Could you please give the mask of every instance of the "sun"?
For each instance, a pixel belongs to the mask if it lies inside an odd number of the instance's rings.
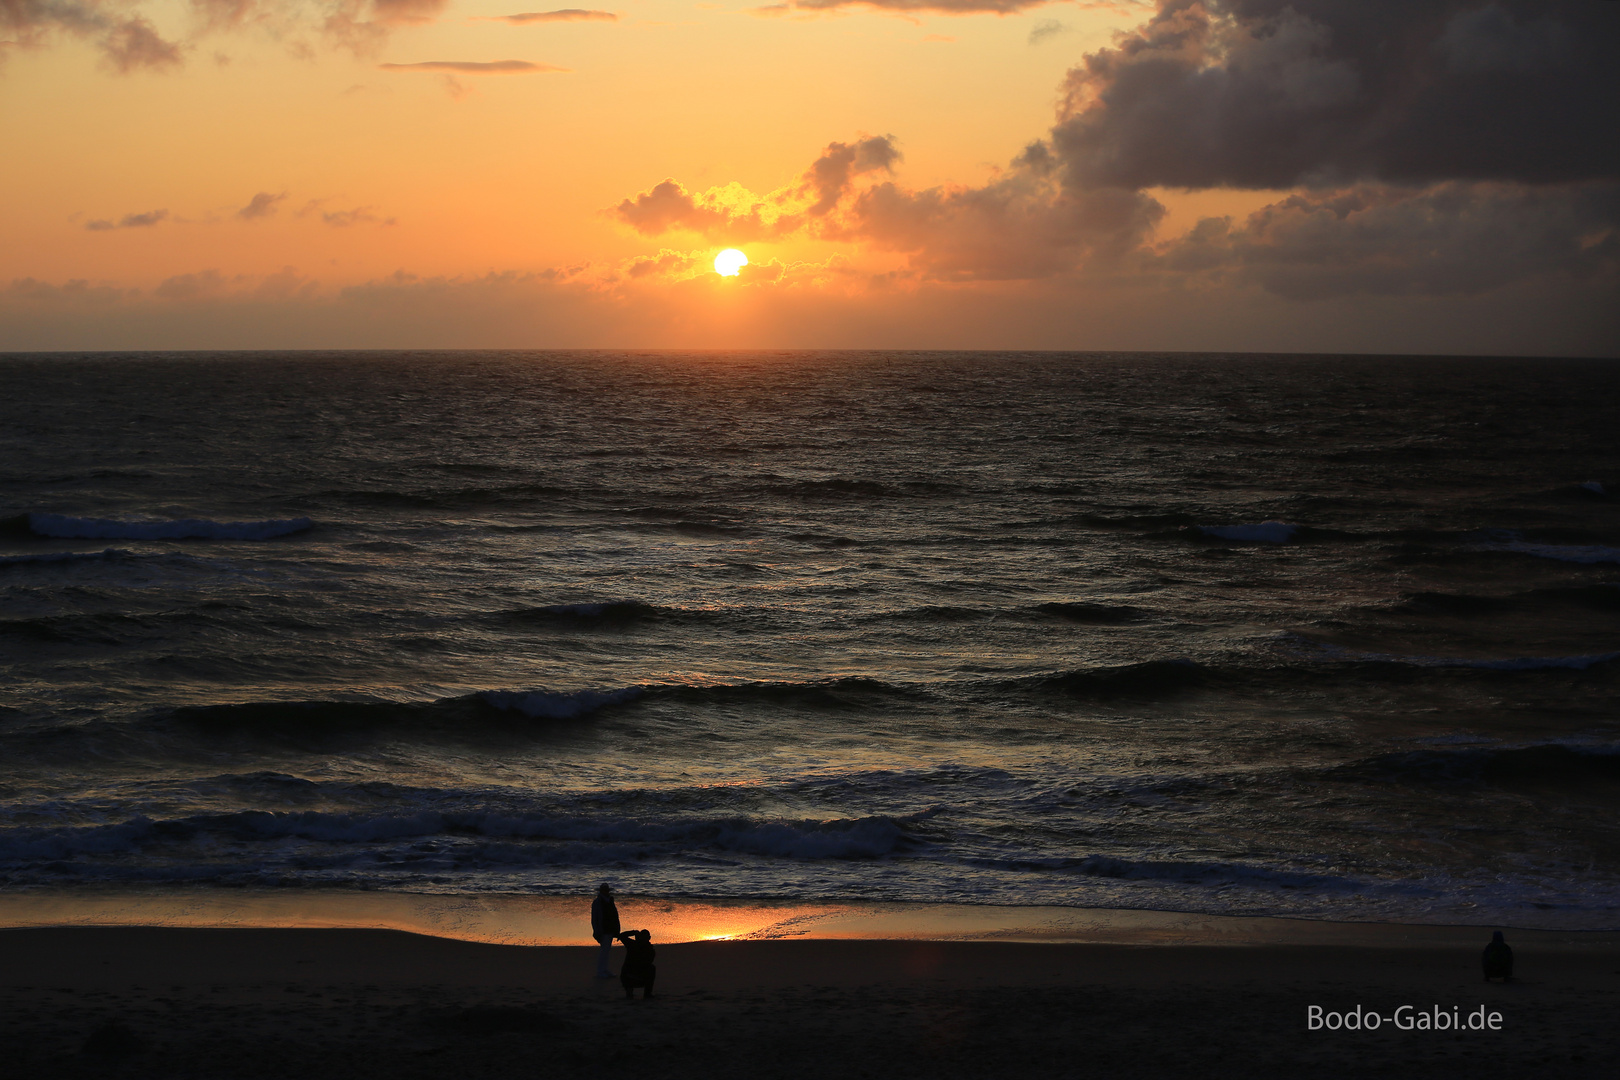
[[[718,253],[715,257],[713,265],[717,274],[729,277],[738,275],[742,267],[748,264],[749,260],[743,252],[734,248],[727,248]]]

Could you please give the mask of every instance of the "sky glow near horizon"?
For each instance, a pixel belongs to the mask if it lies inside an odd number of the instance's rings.
[[[1620,42],[1620,4],[1460,0],[1417,6],[1379,0],[1187,0],[1047,3],[965,0],[735,5],[644,0],[597,10],[473,0],[20,0],[0,13],[0,132],[19,166],[0,171],[0,349],[336,347],[891,347],[1500,352],[1614,355],[1620,350],[1620,154],[1602,134],[1620,99],[1601,62]],[[751,260],[732,280],[715,274],[715,254],[735,246]]]

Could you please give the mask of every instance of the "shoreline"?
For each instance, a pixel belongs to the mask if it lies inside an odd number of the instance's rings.
[[[666,944],[729,941],[909,941],[1172,946],[1318,946],[1372,948],[1452,948],[1465,946],[1500,928],[1544,951],[1620,951],[1620,930],[1534,929],[1498,923],[1462,924],[1335,921],[1275,916],[1240,916],[1129,909],[874,902],[793,903],[774,901],[675,899],[628,894],[617,897],[624,926],[651,929],[655,940]],[[315,929],[386,930],[475,943],[526,946],[589,946],[589,897],[317,890],[92,889],[70,891],[0,892],[0,931],[80,927],[200,929]]]

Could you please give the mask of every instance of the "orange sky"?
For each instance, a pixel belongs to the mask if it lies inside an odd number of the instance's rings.
[[[1002,4],[1017,11],[940,12],[910,3],[795,8],[642,0],[592,13],[508,21],[500,17],[550,10],[481,0],[156,0],[74,0],[79,22],[15,21],[0,32],[0,121],[9,162],[0,179],[0,349],[306,346],[922,346],[1084,348],[1483,349],[1505,340],[1522,350],[1563,324],[1551,351],[1608,351],[1614,334],[1585,294],[1564,302],[1546,281],[1506,282],[1546,315],[1482,329],[1479,314],[1501,306],[1477,290],[1435,299],[1396,289],[1302,300],[1169,263],[1163,255],[1204,217],[1238,222],[1288,196],[1287,187],[1144,187],[1134,196],[1153,209],[1118,251],[1089,234],[1042,251],[1045,215],[1073,192],[1013,160],[1053,129],[1067,72],[1153,15],[1150,2]],[[669,179],[694,211],[642,219],[621,211]],[[863,145],[877,156],[828,189],[807,170]],[[718,279],[708,262],[724,246],[742,247],[752,263],[737,280]]]

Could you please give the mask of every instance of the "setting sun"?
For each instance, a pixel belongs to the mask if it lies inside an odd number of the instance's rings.
[[[732,248],[726,248],[716,255],[713,265],[716,273],[722,276],[737,276],[743,266],[748,265],[749,260],[742,251]]]

